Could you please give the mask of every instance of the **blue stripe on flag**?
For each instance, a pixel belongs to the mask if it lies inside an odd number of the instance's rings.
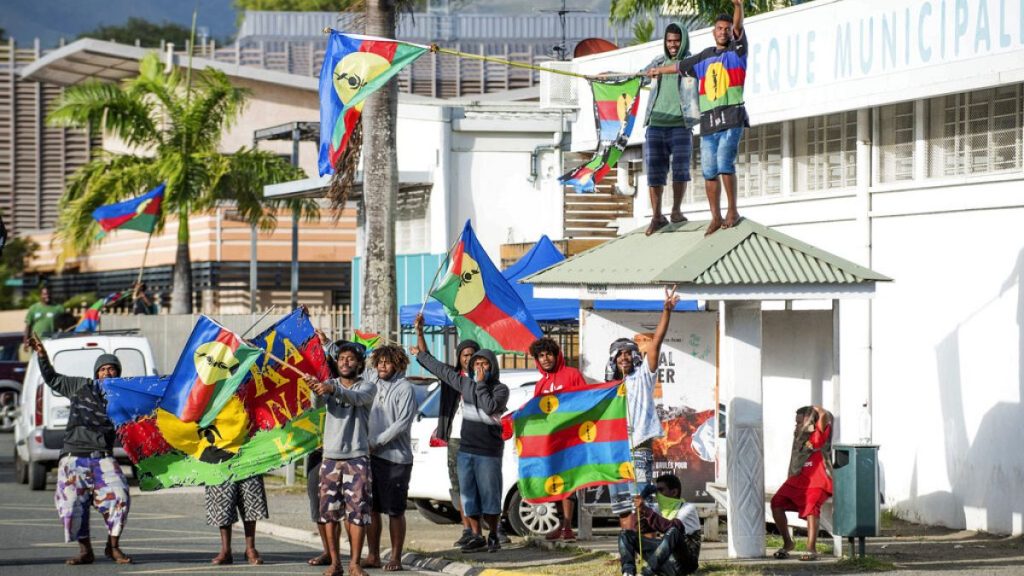
[[[596,386],[554,394],[558,399],[558,406],[556,412],[583,412],[616,396],[619,383],[604,388]],[[524,418],[544,413],[540,408],[541,399],[549,395],[544,395],[531,399],[514,414],[516,419]]]
[[[628,443],[625,439],[621,441],[584,443],[570,447],[545,457],[537,457],[523,458],[519,460],[519,475],[521,479],[534,477],[543,478],[574,468],[589,464],[593,465],[614,463],[631,462],[631,457]]]

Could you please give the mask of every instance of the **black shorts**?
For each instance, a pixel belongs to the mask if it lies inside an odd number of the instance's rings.
[[[407,508],[407,500],[412,464],[399,464],[384,459],[371,456],[372,498],[372,512],[386,514],[390,516],[403,516]]]

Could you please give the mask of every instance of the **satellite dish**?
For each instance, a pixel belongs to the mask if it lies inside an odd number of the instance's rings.
[[[579,42],[574,49],[573,56],[575,58],[616,50],[618,47],[613,43],[604,39],[598,38],[588,38]]]

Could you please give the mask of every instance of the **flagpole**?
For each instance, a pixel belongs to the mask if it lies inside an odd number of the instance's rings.
[[[276,309],[276,303],[268,309],[254,322],[252,324],[240,337],[240,339],[244,339],[247,334],[251,331],[267,316]]]
[[[436,270],[430,285],[424,296],[419,313],[419,316],[423,314],[426,305],[439,277],[441,270],[449,260],[451,252],[461,239],[462,237],[461,232],[460,234],[447,250],[445,257],[440,263]]]
[[[153,232],[151,231],[148,235],[144,250],[142,261],[136,283],[132,290],[139,285],[142,281],[144,270],[148,256],[148,252],[152,238]]]

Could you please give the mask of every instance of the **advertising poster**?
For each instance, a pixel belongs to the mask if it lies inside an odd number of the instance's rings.
[[[716,348],[717,314],[713,312],[678,312],[673,314],[669,330],[660,350],[658,365],[658,378],[654,393],[656,406],[665,432],[664,437],[654,442],[654,476],[673,472],[683,484],[683,497],[689,501],[711,501],[704,487],[715,478],[716,442],[717,424],[715,418],[716,394]],[[616,338],[632,337],[644,351],[650,343],[661,312],[600,311],[584,310],[581,328],[581,356],[580,367],[587,379],[604,382],[609,358],[609,346]]]

